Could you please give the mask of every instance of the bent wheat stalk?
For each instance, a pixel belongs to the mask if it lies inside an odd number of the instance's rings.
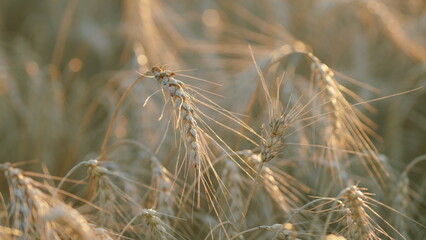
[[[135,87],[138,82],[142,80],[142,79],[146,76],[142,75],[136,79],[126,90],[121,97],[118,104],[114,111],[113,115],[107,129],[101,148],[101,153],[99,159],[100,160],[105,160],[106,157],[107,147],[108,142],[114,126],[118,116],[119,111],[124,102],[124,101],[130,93],[133,88]]]

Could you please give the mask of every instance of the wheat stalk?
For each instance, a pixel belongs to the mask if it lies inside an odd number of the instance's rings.
[[[151,156],[152,168],[152,180],[151,186],[156,191],[152,194],[154,195],[152,200],[153,204],[153,208],[166,215],[171,216],[175,216],[175,208],[178,204],[176,196],[175,197],[177,184],[170,176],[171,175],[168,171],[160,162],[155,156]],[[170,223],[168,218],[163,221],[169,225]]]

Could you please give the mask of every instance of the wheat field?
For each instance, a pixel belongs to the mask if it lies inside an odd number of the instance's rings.
[[[54,0],[24,1],[2,0],[0,8],[0,239],[81,240],[121,240],[142,239],[165,240],[247,240],[262,239],[285,240],[327,240],[426,239],[426,2],[422,0],[334,0],[198,1],[142,0],[104,1]]]

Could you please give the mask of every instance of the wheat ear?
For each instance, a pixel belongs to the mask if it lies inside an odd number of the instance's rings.
[[[158,240],[177,240],[169,231],[173,231],[171,227],[165,223],[159,218],[159,214],[156,210],[150,209],[143,209],[126,225],[120,234],[117,240],[120,240],[122,236],[127,229],[137,218],[141,217],[143,221],[143,225],[146,231],[146,235],[147,239]]]
[[[182,135],[187,152],[189,156],[189,160],[196,169],[198,169],[202,158],[205,158],[205,151],[202,150],[202,141],[204,141],[197,123],[191,97],[186,90],[183,82],[174,78],[175,73],[164,69],[160,67],[153,67],[151,71],[157,81],[163,85],[169,93],[172,99],[177,116],[177,122],[181,127]]]
[[[34,238],[41,239],[60,239],[65,236],[76,236],[69,239],[83,239],[85,240],[96,239],[95,235],[85,218],[72,208],[57,198],[51,196],[40,190],[40,187],[49,187],[35,181],[31,178],[24,176],[21,169],[15,168],[10,163],[0,164],[0,169],[4,171],[6,178],[8,182],[12,197],[11,202],[12,224],[13,228],[18,229],[22,232],[22,237],[26,239]],[[69,220],[69,225],[58,224],[57,220],[65,218]],[[60,217],[51,218],[53,212],[60,211],[65,214]]]
[[[356,186],[351,186],[345,189],[344,189],[340,196],[343,200],[343,204],[347,210],[346,218],[347,226],[347,235],[350,239],[359,240],[375,240],[380,239],[375,232],[374,226],[373,226],[371,218],[366,212],[367,204],[367,198],[361,190],[361,189]]]

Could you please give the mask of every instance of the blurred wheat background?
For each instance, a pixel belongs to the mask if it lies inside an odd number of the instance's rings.
[[[426,89],[426,2],[422,0],[348,0],[186,1],[148,0],[102,1],[56,0],[20,1],[2,0],[0,4],[0,176],[1,201],[0,238],[8,239],[420,239],[426,237]],[[192,152],[202,150],[199,167],[188,162]],[[134,85],[118,110],[116,121],[110,124],[122,96],[135,80]],[[273,134],[273,120],[284,121],[283,133]],[[105,154],[101,149],[109,125],[112,129]],[[188,101],[197,123],[188,120],[191,111],[178,102]],[[188,85],[164,83],[164,78],[181,81]],[[182,97],[170,90],[169,86],[191,95]],[[188,150],[187,142],[191,140],[199,145]],[[155,76],[154,66],[162,66]]]

